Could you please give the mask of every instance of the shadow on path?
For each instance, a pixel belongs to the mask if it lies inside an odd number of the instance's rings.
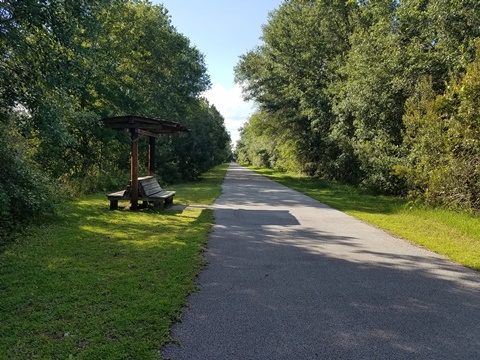
[[[480,278],[478,273],[462,267],[426,250],[391,236],[291,190],[232,164],[224,184],[224,193],[215,204],[215,225],[206,255],[209,266],[198,278],[200,292],[192,295],[182,321],[173,327],[173,335],[182,345],[168,345],[162,352],[166,358],[183,359],[469,359],[480,358]]]

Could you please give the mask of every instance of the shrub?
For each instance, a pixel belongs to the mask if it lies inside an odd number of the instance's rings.
[[[5,122],[0,122],[0,162],[1,166],[0,177],[0,238],[3,239],[22,226],[39,221],[48,215],[54,212],[56,202],[60,192],[53,182],[29,159],[28,154],[24,149],[24,140],[20,134]]]

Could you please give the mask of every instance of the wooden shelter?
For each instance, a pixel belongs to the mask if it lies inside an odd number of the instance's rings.
[[[160,136],[182,132],[189,132],[190,130],[179,123],[170,121],[153,119],[137,116],[120,116],[116,117],[102,119],[105,127],[120,130],[128,130],[131,135],[131,194],[131,208],[134,210],[138,208],[138,173],[139,169],[138,154],[138,145],[139,137],[142,136],[149,139],[149,146],[148,175],[155,176],[155,139]]]

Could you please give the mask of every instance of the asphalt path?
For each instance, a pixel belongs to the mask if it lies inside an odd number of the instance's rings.
[[[232,163],[223,184],[223,193],[214,204],[215,223],[205,255],[208,265],[198,278],[199,291],[191,296],[181,322],[173,326],[172,335],[180,344],[168,344],[161,352],[166,359],[276,359],[480,359],[480,274],[452,262],[439,255],[400,239],[242,167]]]

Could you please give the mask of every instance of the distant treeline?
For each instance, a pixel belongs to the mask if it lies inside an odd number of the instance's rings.
[[[133,115],[177,121],[191,129],[190,133],[158,139],[156,167],[164,183],[195,179],[208,169],[226,160],[230,153],[230,138],[224,125],[224,119],[215,108],[199,95],[211,85],[203,55],[181,34],[176,31],[165,8],[153,5],[149,1],[105,0],[66,1],[62,0],[7,0],[0,3],[0,236],[16,226],[52,210],[51,202],[66,188],[75,194],[112,189],[127,185],[129,177],[129,135],[102,128],[101,118],[123,115]],[[141,150],[146,154],[146,141]]]
[[[298,172],[362,186],[382,193],[397,194],[432,203],[480,210],[480,2],[476,0],[288,0],[272,13],[263,29],[263,44],[242,56],[236,68],[236,81],[244,85],[244,96],[258,103],[258,110],[241,131],[241,138],[237,145],[237,155],[240,162]]]

